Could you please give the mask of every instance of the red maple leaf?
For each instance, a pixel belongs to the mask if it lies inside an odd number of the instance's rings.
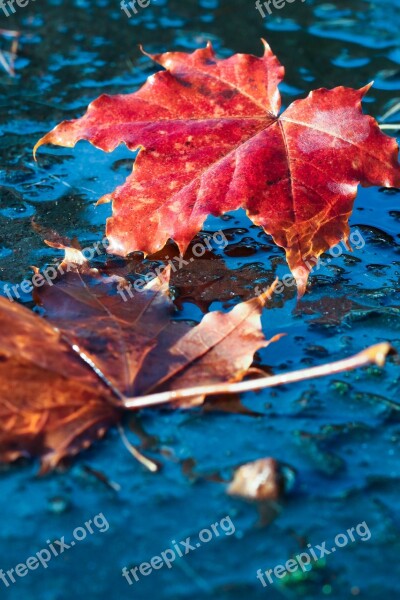
[[[393,187],[400,186],[398,147],[395,140],[383,134],[373,118],[362,113],[361,101],[370,86],[358,90],[342,87],[314,90],[307,98],[295,101],[278,117],[281,100],[277,86],[283,78],[284,70],[265,41],[263,58],[240,53],[222,60],[216,58],[211,44],[190,54],[173,52],[149,56],[166,69],[151,76],[142,88],[134,94],[113,96],[103,95],[90,105],[84,117],[60,124],[37,143],[35,150],[44,143],[73,147],[81,138],[110,153],[122,142],[131,150],[140,150],[131,174],[122,186],[101,200],[113,202],[113,216],[108,220],[107,233],[110,243],[109,252],[125,255],[138,249],[146,254],[159,251],[171,237],[177,243],[182,254],[209,214],[218,215],[243,207],[252,221],[263,228],[286,253],[289,266],[297,281],[300,296],[304,293],[310,268],[309,264],[330,247],[349,235],[348,221],[359,184]]]

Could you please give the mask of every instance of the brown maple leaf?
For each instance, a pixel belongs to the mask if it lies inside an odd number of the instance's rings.
[[[174,320],[174,306],[168,295],[169,269],[137,290],[120,277],[106,275],[90,267],[78,249],[67,249],[67,258],[61,266],[64,273],[56,280],[37,289],[34,297],[45,313],[44,319],[22,306],[0,297],[0,462],[10,462],[21,456],[39,456],[42,460],[42,473],[52,469],[66,457],[76,454],[106,432],[109,427],[119,423],[125,409],[138,409],[168,403],[173,407],[188,408],[202,404],[206,395],[237,392],[248,389],[255,389],[332,373],[374,362],[382,364],[389,349],[388,344],[381,344],[354,357],[323,366],[287,374],[240,382],[251,370],[254,353],[281,336],[266,340],[261,329],[261,312],[274,287],[258,297],[238,304],[229,312],[210,312],[195,326]]]
[[[278,88],[285,71],[264,41],[263,57],[236,54],[226,59],[217,59],[211,45],[192,53],[170,52],[149,56],[166,69],[151,76],[145,85],[134,94],[111,96],[103,95],[91,104],[83,118],[62,123],[36,143],[35,150],[45,143],[72,147],[82,139],[109,153],[122,143],[132,150],[140,150],[131,174],[123,184],[101,201],[113,201],[113,215],[107,222],[107,234],[110,241],[109,252],[122,255],[138,250],[151,254],[161,249],[169,238],[175,239],[182,254],[209,214],[217,216],[243,207],[252,221],[263,227],[286,252],[288,264],[297,281],[299,296],[304,293],[311,264],[325,251],[342,239],[348,244],[349,222],[358,185],[400,187],[400,170],[397,158],[398,148],[395,140],[383,134],[373,118],[362,113],[361,101],[370,86],[358,90],[342,87],[314,90],[307,98],[295,101],[279,116],[281,102]]]
[[[36,300],[45,311],[46,319],[41,318],[22,306],[0,297],[0,460],[8,462],[22,456],[42,456],[42,472],[56,465],[66,456],[74,454],[87,447],[110,426],[120,421],[125,397],[144,395],[149,392],[185,388],[200,381],[210,384],[241,379],[247,373],[256,351],[269,343],[262,334],[260,316],[267,294],[238,305],[230,313],[211,312],[196,326],[173,321],[174,307],[168,295],[169,271],[150,282],[140,291],[125,288],[127,284],[122,278],[104,277],[95,269],[91,269],[77,250],[70,248],[66,254],[77,262],[63,262],[64,270],[69,270],[53,284],[36,289]],[[204,394],[179,401],[178,407],[193,406],[202,402]]]

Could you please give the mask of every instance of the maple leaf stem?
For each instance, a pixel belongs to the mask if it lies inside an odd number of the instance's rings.
[[[159,469],[158,465],[147,457],[140,453],[136,447],[131,444],[126,435],[121,425],[119,425],[118,430],[123,443],[129,452],[133,455],[135,459],[148,469],[149,471],[153,472],[157,472]]]
[[[230,394],[257,390],[334,374],[358,368],[373,363],[383,367],[386,356],[393,350],[388,342],[384,342],[370,347],[355,355],[348,358],[318,366],[273,376],[269,376],[258,379],[239,382],[214,384],[158,393],[140,397],[128,398],[124,399],[124,407],[130,409],[139,409],[158,405],[198,396],[205,396],[226,393]]]
[[[392,130],[400,130],[400,124],[392,124],[394,123],[387,124],[379,123],[379,125],[381,129]]]

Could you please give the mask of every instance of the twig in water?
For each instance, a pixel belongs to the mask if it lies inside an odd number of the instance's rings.
[[[126,398],[123,402],[124,407],[130,409],[139,409],[168,403],[194,397],[226,393],[230,394],[257,390],[329,375],[358,368],[373,363],[383,366],[387,355],[394,351],[388,342],[384,342],[370,347],[351,357],[323,365],[273,376],[269,376],[259,379],[230,383],[225,383],[206,385],[183,389],[157,393],[140,397]]]

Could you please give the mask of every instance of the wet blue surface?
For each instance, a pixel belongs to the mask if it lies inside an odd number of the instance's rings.
[[[7,588],[0,582],[0,597],[13,600],[128,599],[268,598],[347,599],[357,597],[373,600],[399,595],[399,573],[399,362],[394,357],[383,371],[375,368],[244,396],[243,403],[259,416],[198,410],[189,412],[148,411],[141,416],[146,451],[164,464],[157,476],[145,471],[125,450],[116,431],[77,459],[69,471],[37,479],[37,463],[4,469],[1,474],[1,568],[9,570],[47,546],[47,540],[70,539],[73,529],[102,511],[110,524],[108,531],[90,537]],[[211,40],[221,57],[236,52],[261,53],[260,37],[265,36],[287,69],[286,81],[281,88],[285,105],[316,87],[342,85],[359,87],[376,80],[364,108],[379,120],[392,108],[388,122],[400,122],[400,80],[399,1],[292,2],[263,21],[251,0],[154,1],[129,20],[120,9],[118,1],[32,1],[7,19],[0,11],[0,28],[22,31],[13,78],[0,65],[0,282],[16,284],[30,275],[29,265],[46,266],[59,254],[43,245],[43,235],[32,224],[78,239],[83,247],[102,238],[109,206],[95,207],[95,201],[125,179],[131,167],[132,154],[121,148],[109,156],[81,142],[74,150],[44,148],[36,165],[31,150],[38,138],[61,120],[81,115],[89,102],[103,92],[117,93],[135,90],[155,68],[136,48],[139,42],[150,52],[178,49],[191,50]],[[287,337],[259,354],[258,361],[278,373],[343,357],[384,339],[400,349],[399,287],[400,283],[399,191],[372,189],[359,191],[350,225],[361,232],[365,245],[350,255],[347,251],[313,274],[309,293],[298,306],[290,288],[266,311],[263,320],[266,335],[287,331]],[[200,319],[205,309],[227,308],[253,295],[256,287],[288,272],[282,252],[240,212],[206,222],[205,231],[225,230],[230,245],[199,261],[195,272],[180,274],[173,285],[180,318]],[[257,507],[226,495],[226,484],[212,481],[208,475],[216,472],[228,482],[236,465],[271,455],[296,470],[295,487],[279,504],[278,516],[266,527],[258,527]],[[302,581],[282,579],[264,589],[256,577],[257,569],[270,569],[302,551],[309,544],[333,543],[335,536],[366,520],[372,538],[348,545],[314,568]],[[215,539],[187,556],[129,586],[120,569],[147,561],[171,545],[172,540],[196,539],[200,530],[230,514],[236,534]],[[84,467],[98,470],[122,487],[119,492],[111,491]],[[0,50],[9,51],[12,39],[0,34]],[[187,459],[196,461],[194,478],[187,469]],[[133,443],[139,442],[134,432],[128,432]]]

